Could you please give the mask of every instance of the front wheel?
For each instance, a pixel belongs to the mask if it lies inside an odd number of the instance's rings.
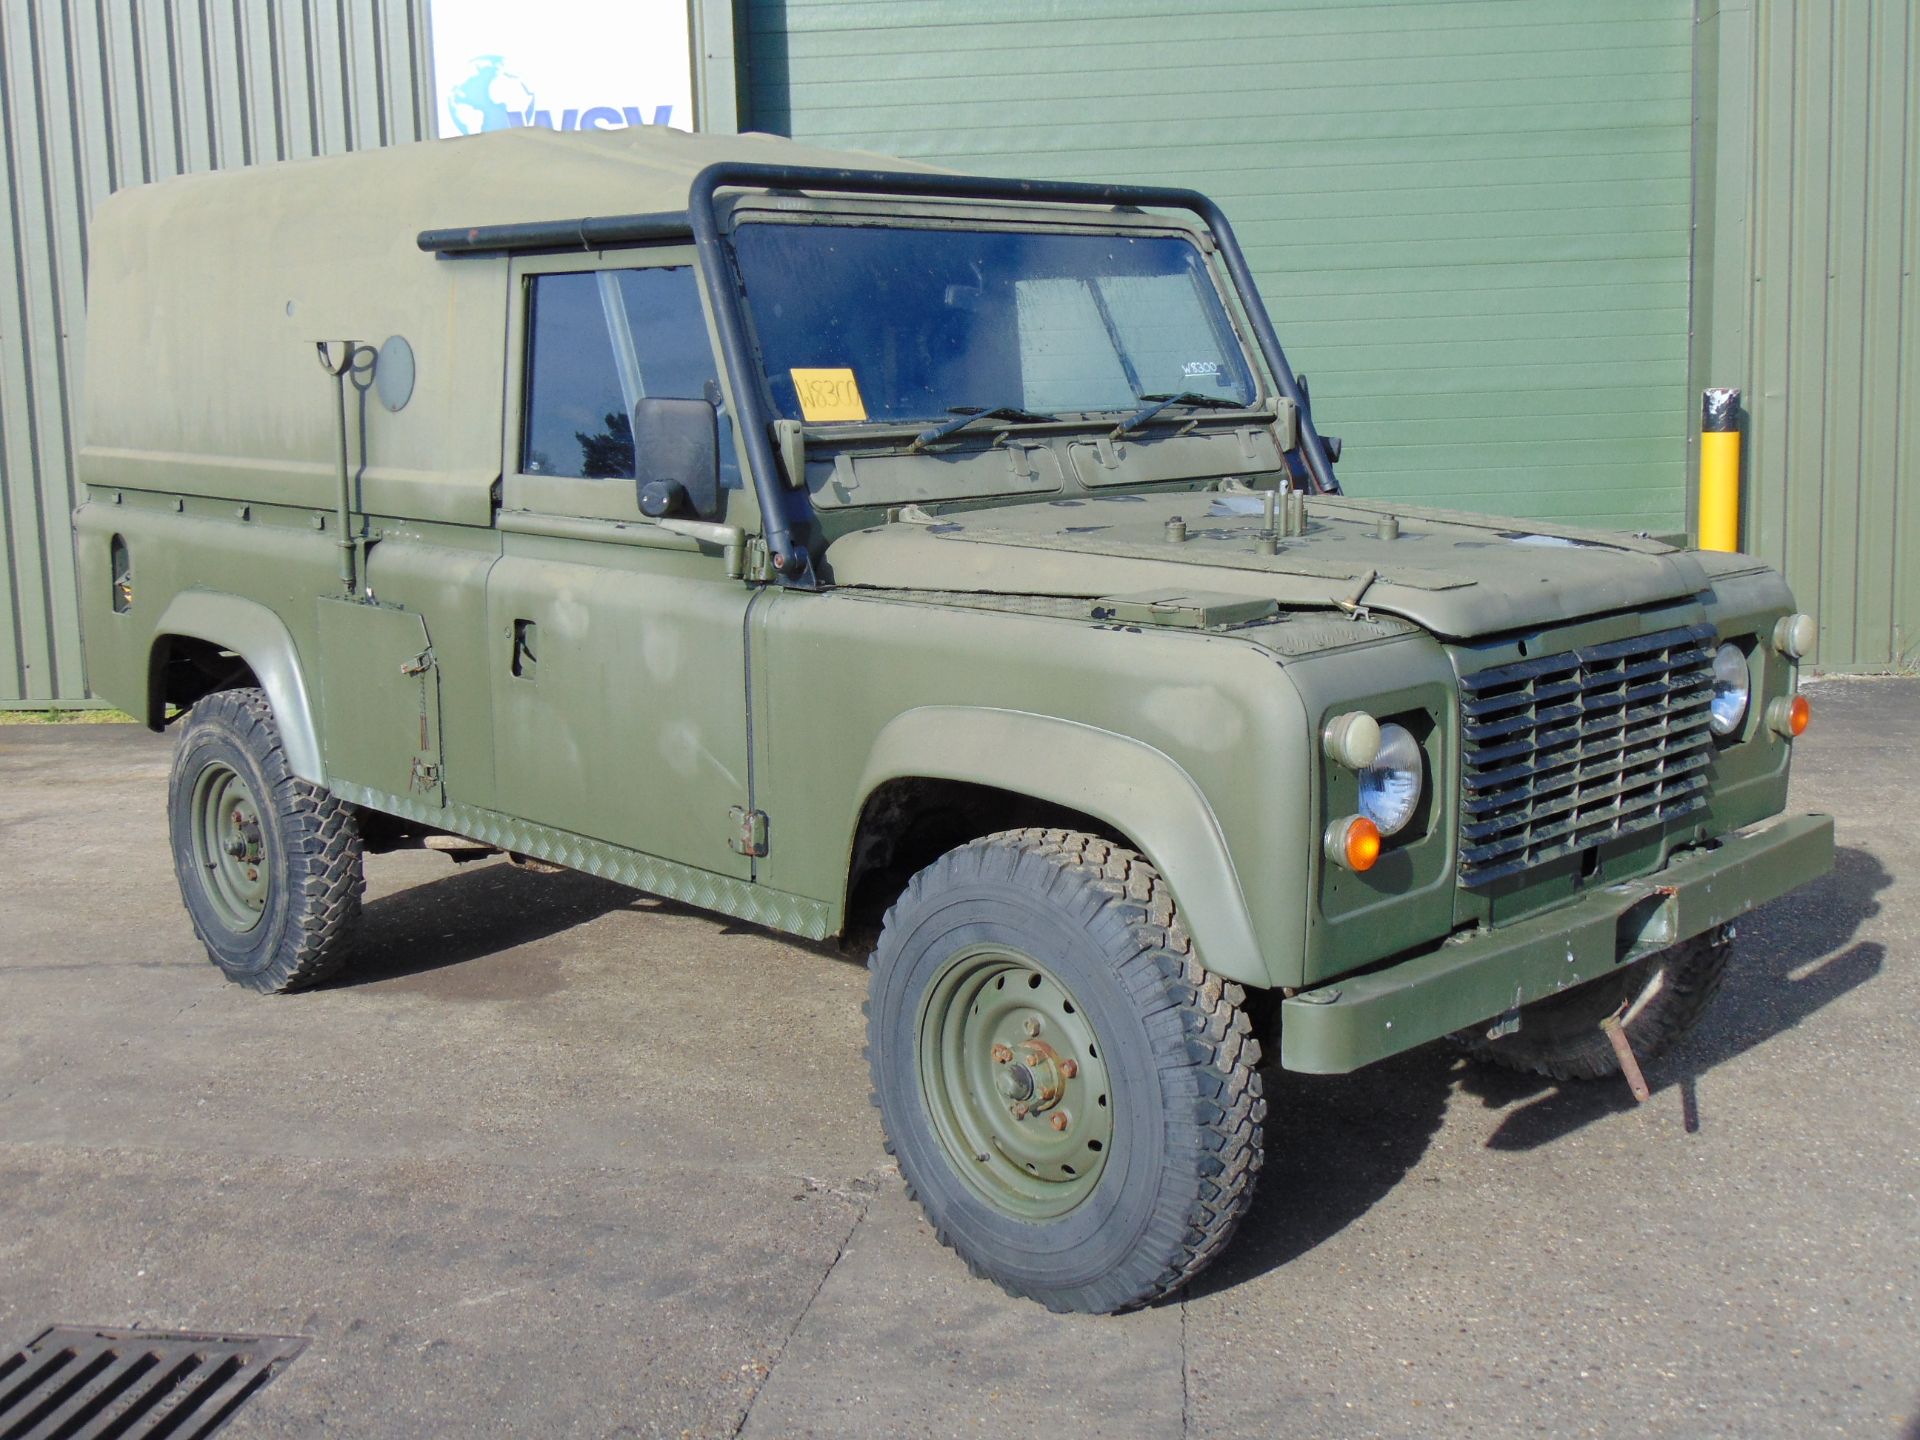
[[[887,917],[873,957],[868,1035],[875,1101],[907,1185],[941,1238],[979,1274],[1057,1311],[1113,1312],[1150,1302],[1177,1289],[1221,1251],[1251,1199],[1261,1159],[1265,1104],[1242,990],[1203,969],[1177,917],[1164,881],[1141,856],[1096,837],[1060,830],[1022,830],[986,837],[952,851],[914,877]]]
[[[269,703],[257,688],[217,692],[195,703],[180,734],[169,789],[170,836],[183,901],[210,958],[230,979],[266,994],[317,985],[342,970],[357,923],[363,884],[361,840],[351,806],[291,772]]]
[[[1619,1074],[1619,1061],[1600,1023],[1617,1013],[1634,1053],[1642,1062],[1663,1053],[1693,1028],[1719,991],[1732,950],[1733,928],[1722,926],[1646,957],[1607,976],[1521,1008],[1519,1030],[1496,1039],[1472,1039],[1468,1046],[1476,1056],[1510,1069],[1559,1080],[1598,1079]]]

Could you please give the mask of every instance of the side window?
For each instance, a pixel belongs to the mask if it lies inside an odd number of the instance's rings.
[[[633,404],[643,397],[704,398],[719,406],[719,387],[693,269],[677,266],[536,275],[530,281],[524,421],[520,462],[523,473],[594,479],[630,479],[636,471],[630,417]],[[740,477],[725,409],[719,418],[722,484],[737,489]]]

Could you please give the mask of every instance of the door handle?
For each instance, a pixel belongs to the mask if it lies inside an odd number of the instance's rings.
[[[535,621],[518,618],[513,621],[512,635],[511,672],[516,678],[532,679],[537,668],[538,629]]]

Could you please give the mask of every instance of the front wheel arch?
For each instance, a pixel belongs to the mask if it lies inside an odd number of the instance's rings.
[[[1206,969],[1227,980],[1264,989],[1281,984],[1255,932],[1251,911],[1225,838],[1210,804],[1196,782],[1171,756],[1131,737],[1077,722],[1024,712],[987,708],[928,706],[906,711],[885,725],[873,745],[857,791],[860,799],[846,847],[848,881],[852,883],[861,825],[876,794],[890,783],[906,780],[962,782],[1092,818],[1102,831],[1144,856],[1165,879]]]

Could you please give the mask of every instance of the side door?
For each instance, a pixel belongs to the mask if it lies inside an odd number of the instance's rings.
[[[514,262],[501,511],[502,555],[489,574],[487,595],[498,805],[509,814],[725,876],[751,878],[732,807],[746,807],[748,752],[743,627],[752,587],[730,577],[720,549],[659,527],[638,510],[631,415],[640,397],[702,398],[719,405],[716,366],[689,247],[610,255],[525,257]],[[744,504],[730,426],[721,424],[722,504],[735,515]]]

